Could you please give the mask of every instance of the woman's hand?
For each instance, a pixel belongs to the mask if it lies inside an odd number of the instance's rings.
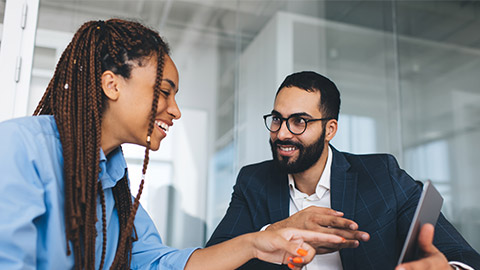
[[[274,231],[267,231],[252,233],[253,243],[255,250],[254,257],[269,262],[286,264],[292,269],[299,269],[303,266],[311,261],[316,253],[315,249],[305,242],[313,242],[329,244],[339,244],[346,241],[343,237],[335,235],[290,228],[286,228]]]
[[[202,249],[195,250],[190,257],[185,267],[186,270],[198,270],[207,268],[211,270],[215,270],[236,269],[253,258],[257,258],[268,262],[280,264],[286,264],[292,269],[299,269],[312,260],[315,254],[315,249],[305,242],[315,242],[329,244],[337,244],[346,241],[343,237],[335,235],[323,233],[290,228],[286,228],[273,231],[265,231],[250,233],[238,236],[227,241]]]

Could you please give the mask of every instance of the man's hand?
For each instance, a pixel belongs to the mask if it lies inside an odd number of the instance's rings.
[[[358,225],[353,221],[343,218],[343,213],[327,208],[312,206],[298,212],[291,216],[281,221],[270,225],[266,230],[276,230],[289,227],[337,235],[347,239],[344,243],[335,244],[329,243],[307,242],[315,248],[317,254],[321,254],[333,252],[345,248],[354,248],[358,247],[360,241],[368,241],[370,236],[367,232],[358,231]]]
[[[434,231],[434,226],[430,224],[425,224],[421,229],[419,236],[418,241],[419,246],[423,253],[423,255],[421,259],[407,263],[402,264],[396,267],[396,270],[411,270],[420,269],[451,270],[452,268],[449,264],[445,256],[433,245]]]

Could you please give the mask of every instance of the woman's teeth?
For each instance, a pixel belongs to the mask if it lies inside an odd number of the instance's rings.
[[[155,121],[155,124],[162,129],[167,132],[168,132],[169,128],[169,125],[163,122],[159,121]]]

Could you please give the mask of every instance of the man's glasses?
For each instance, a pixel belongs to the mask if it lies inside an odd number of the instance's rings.
[[[278,115],[274,114],[268,114],[263,116],[266,128],[271,132],[277,132],[281,128],[283,121],[286,121],[287,128],[292,134],[296,135],[300,135],[305,132],[308,123],[311,122],[323,120],[330,120],[334,118],[330,118],[307,119],[299,115],[294,114],[288,117],[289,118],[284,118]]]

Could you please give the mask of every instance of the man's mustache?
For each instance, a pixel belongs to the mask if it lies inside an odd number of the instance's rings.
[[[300,150],[302,150],[304,148],[302,144],[301,143],[290,140],[278,140],[278,139],[272,142],[271,140],[271,144],[275,147],[282,146],[294,146]]]

